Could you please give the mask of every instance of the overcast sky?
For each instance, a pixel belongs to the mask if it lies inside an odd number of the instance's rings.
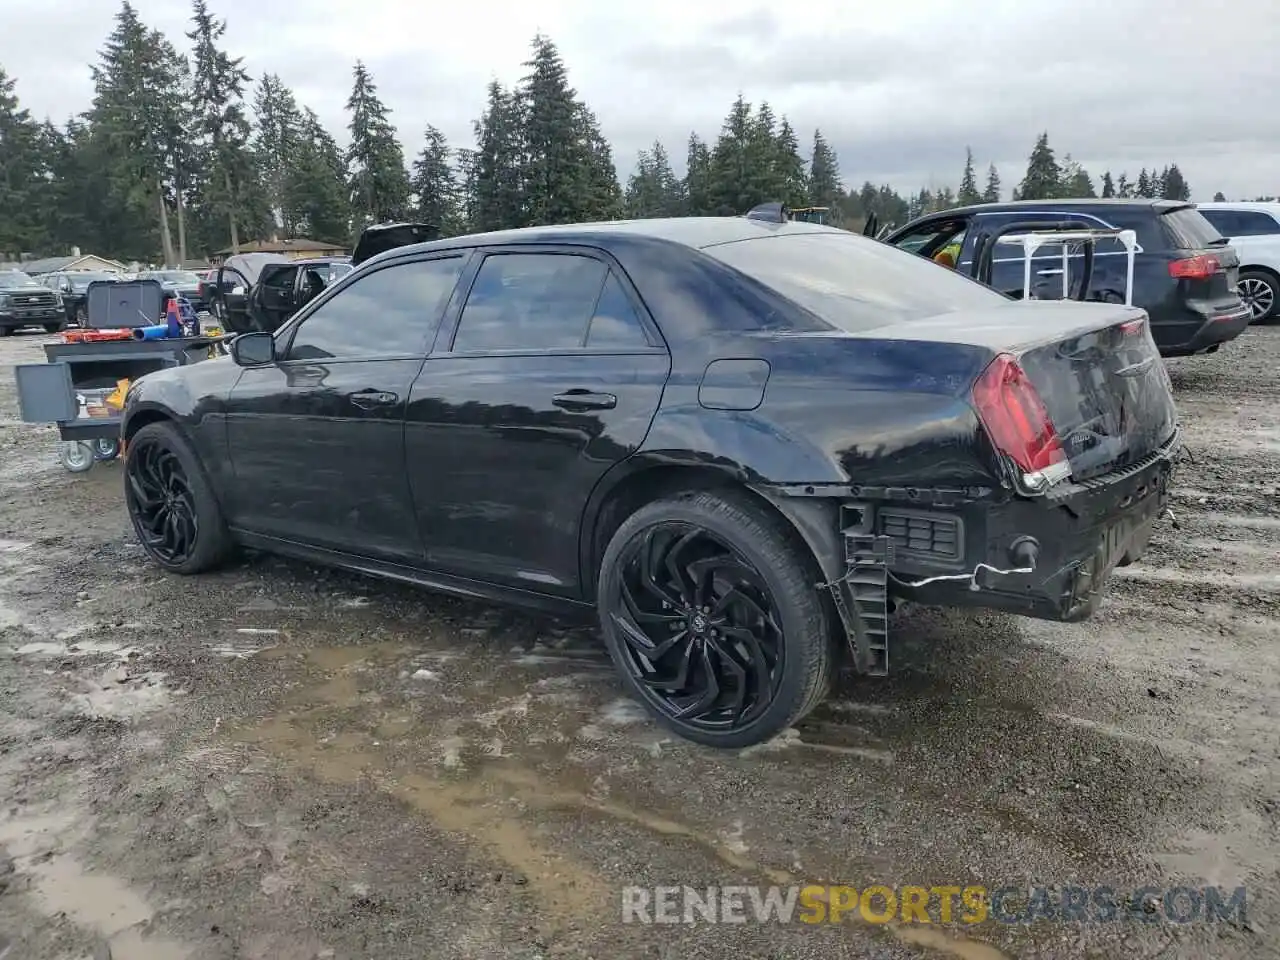
[[[1060,159],[1068,151],[1094,175],[1178,162],[1199,200],[1221,189],[1231,198],[1280,193],[1280,0],[1235,0],[1229,10],[1187,0],[988,0],[984,3],[919,0],[883,3],[814,0],[798,3],[703,0],[480,0],[443,4],[397,0],[321,3],[310,0],[210,0],[214,12],[230,21],[226,42],[254,77],[273,71],[345,142],[345,103],[356,58],[368,64],[409,154],[419,150],[423,125],[436,124],[455,145],[469,145],[489,79],[516,82],[532,36],[542,30],[558,44],[577,90],[598,114],[624,182],[640,149],[661,138],[681,170],[690,130],[712,140],[737,92],[788,115],[806,143],[818,126],[837,149],[845,182],[889,182],[901,191],[957,184],[969,144],[981,171],[995,161],[1008,191],[1021,177],[1036,135],[1046,128]],[[91,95],[90,67],[112,25],[116,0],[0,0],[0,57],[25,107],[59,121],[86,108]],[[185,47],[189,4],[181,0],[133,0],[143,20]]]

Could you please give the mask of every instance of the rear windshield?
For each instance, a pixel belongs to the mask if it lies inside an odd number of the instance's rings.
[[[1195,250],[1210,247],[1216,241],[1221,242],[1221,236],[1209,221],[1197,210],[1191,207],[1181,207],[1160,215],[1160,221],[1171,238],[1176,249]]]
[[[748,275],[843,330],[851,332],[963,310],[988,308],[1009,302],[1002,295],[947,268],[887,244],[842,231],[778,235],[708,246],[703,252]]]

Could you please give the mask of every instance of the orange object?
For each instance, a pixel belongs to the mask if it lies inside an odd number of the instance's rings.
[[[65,331],[61,335],[62,343],[78,343],[115,341],[132,339],[132,331],[126,328],[106,328],[102,329],[82,329]]]
[[[119,410],[123,408],[125,397],[128,391],[130,384],[130,380],[126,378],[117,381],[116,388],[110,393],[104,397],[103,402],[105,406],[112,409]]]
[[[955,257],[947,250],[943,250],[933,257],[934,262],[945,267],[954,269],[956,265]]]

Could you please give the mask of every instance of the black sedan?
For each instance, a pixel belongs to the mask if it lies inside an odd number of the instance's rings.
[[[245,333],[231,342],[231,356],[143,376],[130,388],[125,406],[126,499],[135,530],[156,564],[180,574],[209,570],[240,544],[460,594],[563,613],[593,612],[625,684],[664,724],[689,739],[723,748],[754,744],[787,728],[822,700],[839,657],[874,675],[888,670],[889,613],[895,599],[1003,610],[1040,618],[1077,621],[1092,613],[1113,567],[1138,559],[1163,508],[1178,441],[1170,384],[1141,309],[1069,302],[1017,302],[917,256],[831,227],[733,218],[691,218],[526,229],[413,244],[379,254],[319,296],[275,333]]]

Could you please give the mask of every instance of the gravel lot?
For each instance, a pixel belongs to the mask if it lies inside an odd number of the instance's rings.
[[[1280,956],[1277,807],[1280,799],[1280,327],[1252,329],[1216,356],[1170,362],[1191,453],[1175,479],[1176,524],[1162,523],[1146,560],[1120,572],[1098,616],[1077,626],[915,608],[897,618],[893,677],[843,680],[835,698],[795,731],[762,749],[718,754],[667,737],[622,696],[592,632],[261,556],[200,579],[168,578],[146,563],[127,526],[116,463],[73,477],[56,464],[53,429],[19,422],[11,365],[42,360],[43,335],[0,339],[0,946],[11,960],[278,960],[618,958],[1160,958]],[[1062,922],[923,925],[622,924],[621,888],[630,886],[815,882],[1003,886],[1248,886],[1247,922]]]

